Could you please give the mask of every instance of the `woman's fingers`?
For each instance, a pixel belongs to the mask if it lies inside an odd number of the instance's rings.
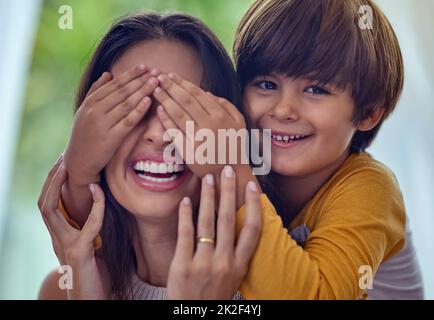
[[[59,215],[61,215],[60,211],[58,211],[58,204],[60,196],[62,186],[66,179],[66,170],[62,162],[52,179],[47,190],[45,198],[42,207],[41,211],[43,218],[52,237],[54,237],[61,242],[59,237],[63,238],[68,230],[64,228],[67,226],[62,223]]]
[[[52,168],[51,168],[45,181],[40,195],[37,204],[39,209],[41,210],[47,193],[48,188],[51,182],[59,167],[63,162],[63,152],[58,158]]]
[[[230,258],[228,257],[233,257],[234,252],[235,230],[236,197],[236,179],[234,169],[230,166],[225,166],[221,174],[220,200],[219,205],[218,216],[217,235],[216,256]]]
[[[89,188],[92,194],[93,200],[93,205],[90,213],[81,232],[81,236],[84,241],[89,243],[93,243],[94,238],[97,236],[101,229],[103,223],[105,204],[105,199],[104,194],[101,188],[96,184],[90,184]]]
[[[202,180],[200,203],[197,230],[197,242],[196,259],[207,259],[211,257],[214,251],[215,233],[215,184],[213,174],[207,174]]]
[[[177,263],[186,262],[184,263],[190,262],[193,256],[194,244],[194,229],[192,219],[192,207],[190,198],[186,197],[181,201],[179,208],[178,232],[176,249],[175,254],[174,260],[176,259]]]
[[[238,239],[235,251],[235,263],[240,268],[247,268],[247,267],[259,241],[262,227],[262,219],[260,202],[258,188],[254,181],[250,181],[247,185],[245,195],[246,199],[245,202],[246,207],[244,224]]]

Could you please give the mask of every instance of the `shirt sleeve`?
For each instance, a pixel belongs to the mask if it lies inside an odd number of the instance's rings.
[[[405,234],[405,214],[402,197],[396,182],[381,173],[373,171],[368,174],[356,174],[340,185],[336,187],[325,208],[322,208],[316,223],[303,248],[292,239],[273,206],[265,195],[261,195],[263,229],[260,240],[246,276],[239,289],[246,299],[355,299],[366,298],[366,289],[363,276],[367,270],[372,270],[373,277],[381,262],[400,250],[404,246]],[[239,233],[244,220],[245,210],[244,206],[237,212],[237,232]]]
[[[62,197],[61,198],[60,196],[58,205],[59,209],[69,224],[73,227],[79,230],[81,230],[81,229],[77,223],[73,220],[71,218],[65,207],[63,202]],[[102,247],[102,240],[100,235],[98,234],[96,238],[94,240],[94,245],[96,251]]]

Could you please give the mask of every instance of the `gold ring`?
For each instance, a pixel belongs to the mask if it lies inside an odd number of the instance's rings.
[[[197,242],[200,243],[205,243],[214,245],[215,244],[215,240],[213,238],[205,236],[199,236],[201,237],[197,237]]]

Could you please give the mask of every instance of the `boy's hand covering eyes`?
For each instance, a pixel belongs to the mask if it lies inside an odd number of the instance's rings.
[[[151,106],[151,100],[150,96],[159,82],[155,77],[158,73],[158,69],[150,71],[145,65],[139,65],[115,78],[108,72],[104,72],[101,76],[91,87],[87,95],[75,116],[71,137],[64,155],[65,165],[70,178],[79,184],[85,185],[99,180],[99,173],[114,155],[120,145],[127,135],[139,122]]]
[[[234,165],[234,169],[237,173],[238,185],[236,192],[237,196],[237,209],[244,204],[244,193],[247,183],[252,180],[256,182],[259,190],[259,185],[256,178],[252,173],[246,149],[246,145],[249,139],[246,128],[245,120],[243,116],[233,104],[224,98],[217,97],[175,74],[168,75],[162,74],[158,75],[159,85],[154,91],[154,97],[161,104],[157,108],[157,113],[165,129],[178,129],[178,133],[183,139],[174,136],[173,143],[178,151],[182,150],[184,160],[188,159],[188,155],[196,154],[197,148],[202,144],[194,141],[195,137],[191,137],[187,132],[187,121],[192,121],[195,134],[201,129],[208,129],[213,134],[206,138],[206,143],[211,137],[218,138],[220,129],[226,130],[227,134],[236,139],[236,149],[230,149],[232,144],[227,141],[215,141],[214,146],[213,163],[199,164],[195,158],[194,163],[186,162],[190,169],[200,177],[204,177],[207,173],[214,174],[217,180],[217,194],[219,190],[219,182],[218,176],[225,164]],[[187,141],[194,146],[194,150],[187,150]],[[232,163],[229,155],[236,156],[237,163]],[[209,159],[208,153],[205,158]]]
[[[195,134],[199,129],[207,129],[213,131],[214,137],[218,137],[218,129],[235,129],[235,131],[246,128],[245,121],[243,116],[232,103],[223,98],[217,97],[175,74],[170,73],[169,75],[161,74],[158,77],[160,86],[154,90],[154,97],[162,105],[157,108],[157,113],[165,129],[179,129],[184,136],[184,146],[176,145],[178,150],[184,150],[185,155],[185,145],[186,139],[193,139],[196,138],[187,136],[187,121],[193,121]],[[229,152],[235,152],[237,156],[237,161],[240,162],[240,157],[243,152],[245,155],[245,148],[238,142],[238,146],[237,150],[226,150],[225,163],[219,163],[218,150],[219,142],[216,143],[216,148],[214,158],[214,164],[208,165],[204,165],[188,164],[192,171],[197,175],[201,177],[208,173],[212,173],[216,174],[222,170],[224,164],[228,164]],[[190,150],[186,152],[195,152],[195,150]]]
[[[262,226],[259,193],[253,180],[248,184],[245,191],[246,217],[238,239],[235,239],[236,189],[236,180],[235,173],[230,166],[226,166],[221,174],[221,185],[220,204],[218,210],[217,227],[216,220],[215,189],[213,175],[209,174],[203,177],[198,221],[196,237],[192,219],[192,204],[188,198],[184,198],[179,207],[178,237],[175,255],[170,266],[167,289],[167,299],[232,299],[237,291],[248,270],[249,264],[258,243]]]

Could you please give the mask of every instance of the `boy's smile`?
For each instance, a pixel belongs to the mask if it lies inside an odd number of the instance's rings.
[[[298,131],[284,132],[272,130],[271,131],[271,140],[272,146],[278,147],[281,148],[292,148],[299,145],[303,143],[313,135],[311,134],[295,133]]]

